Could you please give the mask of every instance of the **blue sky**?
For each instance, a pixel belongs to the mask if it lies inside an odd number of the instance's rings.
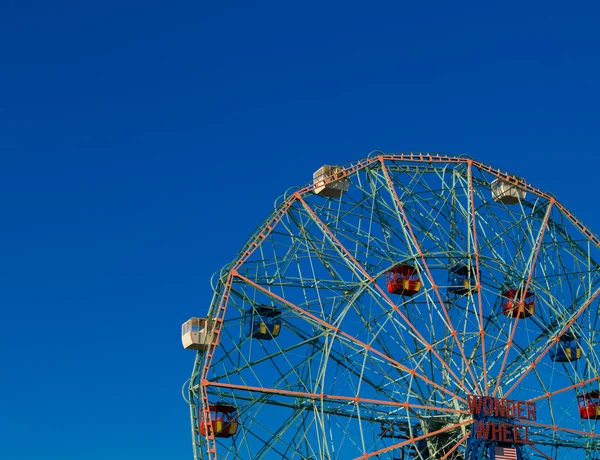
[[[14,460],[44,459],[143,459],[191,458],[188,411],[179,391],[192,369],[193,354],[180,348],[180,324],[191,316],[203,316],[211,300],[210,275],[228,262],[288,187],[304,184],[323,163],[346,163],[364,157],[372,150],[466,153],[483,162],[520,175],[543,190],[550,191],[592,229],[600,230],[596,187],[600,112],[597,7],[591,2],[561,3],[415,2],[340,3],[240,2],[6,2],[0,7],[0,193],[2,232],[0,243],[0,356],[3,370],[0,382],[0,458]]]

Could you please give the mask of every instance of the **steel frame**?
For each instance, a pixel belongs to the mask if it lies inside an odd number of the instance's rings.
[[[523,458],[558,458],[591,459],[600,445],[593,421],[578,419],[575,392],[598,384],[600,367],[597,332],[598,308],[591,308],[600,293],[600,240],[553,196],[538,190],[525,181],[465,157],[424,154],[375,154],[346,167],[336,177],[350,179],[350,190],[337,199],[316,197],[312,183],[284,197],[248,240],[235,260],[219,272],[208,314],[215,324],[209,349],[198,354],[184,394],[190,405],[194,459],[263,458],[317,459],[384,458],[413,445],[412,458],[472,459],[468,446],[471,419],[465,399],[471,394],[513,398],[538,403],[538,421],[517,421],[530,427],[534,445],[521,448]],[[247,306],[265,303],[282,309],[283,334],[268,343],[244,336],[241,321]],[[412,298],[389,295],[383,283],[385,272],[398,262],[409,262],[417,268],[424,289]],[[216,397],[237,405],[240,415],[239,433],[233,438],[221,440],[211,430],[209,405]],[[502,287],[517,286],[536,293],[536,315],[530,319],[506,318],[500,308]],[[580,362],[553,363],[546,354],[566,331],[575,331],[586,354]],[[476,271],[476,292],[463,296],[449,295],[446,275],[454,263],[466,263]],[[491,200],[490,183],[497,178],[528,193],[517,205],[508,206]],[[381,438],[377,427],[386,420],[407,424],[404,439]],[[207,427],[205,436],[200,436],[200,423]]]

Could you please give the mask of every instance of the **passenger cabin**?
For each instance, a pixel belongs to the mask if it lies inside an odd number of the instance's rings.
[[[421,290],[421,281],[415,267],[407,264],[400,264],[389,270],[386,274],[386,279],[388,292],[404,296],[412,296]]]
[[[263,305],[257,305],[245,311],[244,317],[245,333],[247,337],[263,340],[270,340],[280,335],[282,321],[281,312],[282,311],[274,307]]]
[[[559,339],[559,340],[549,351],[550,359],[555,362],[568,362],[578,360],[582,355],[582,349],[580,348],[575,335],[570,333],[564,333]]]
[[[535,296],[533,292],[527,292],[523,294],[522,290],[512,288],[502,293],[502,310],[504,315],[506,316],[520,319],[529,317],[533,315],[535,310]]]
[[[343,169],[341,166],[333,165],[324,165],[313,174],[313,182],[315,186],[314,193],[320,196],[335,198],[339,198],[344,193],[348,191],[350,182],[348,178],[343,176]]]
[[[448,291],[459,296],[475,293],[477,290],[477,281],[475,273],[476,271],[474,266],[469,267],[468,265],[460,264],[451,268],[449,272],[449,284]]]
[[[600,392],[596,390],[588,393],[577,395],[580,417],[582,419],[600,419]]]
[[[212,431],[214,437],[224,438],[228,438],[236,434],[238,427],[238,416],[236,407],[227,403],[218,403],[209,405]],[[203,420],[200,424],[200,435],[205,436],[209,434],[205,423]]]
[[[204,318],[198,318],[194,317],[182,324],[182,343],[185,349],[202,351],[206,351],[209,347],[212,335],[212,331],[214,326],[214,321]]]
[[[517,204],[526,197],[526,192],[515,185],[507,182],[502,181],[499,179],[495,179],[491,184],[492,198],[493,196],[494,201],[503,203],[509,205]]]

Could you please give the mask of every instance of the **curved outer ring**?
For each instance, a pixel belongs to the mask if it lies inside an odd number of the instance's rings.
[[[228,300],[228,293],[231,287],[233,278],[237,275],[237,271],[254,252],[284,216],[292,205],[301,197],[313,191],[316,186],[312,182],[286,198],[263,222],[255,231],[231,265],[226,275],[226,279],[222,276],[217,283],[222,287],[217,290],[223,293],[220,298],[216,297],[211,305],[208,315],[214,319],[214,327],[212,333],[210,346],[204,355],[204,361],[200,378],[200,388],[202,407],[202,419],[207,429],[206,438],[206,453],[209,460],[217,460],[217,446],[211,423],[208,396],[206,388],[209,383],[207,378],[215,351],[218,345]],[[368,157],[346,167],[336,174],[335,178],[324,179],[326,184],[348,177],[369,166],[379,162],[384,165],[386,161],[398,161],[418,163],[463,163],[487,172],[501,180],[547,200],[554,206],[559,209],[584,236],[600,249],[600,239],[550,194],[542,191],[528,184],[524,180],[469,158],[425,153],[406,153],[388,154],[382,153],[376,156]],[[590,304],[600,293],[600,289],[592,294],[586,306]],[[560,337],[567,328],[563,329],[556,339]],[[214,307],[219,300],[216,312]],[[600,380],[598,376],[595,380]]]

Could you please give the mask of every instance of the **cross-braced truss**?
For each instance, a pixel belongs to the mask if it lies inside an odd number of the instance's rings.
[[[598,388],[600,377],[598,308],[600,241],[553,197],[516,178],[467,158],[421,154],[379,154],[349,165],[334,177],[350,181],[350,188],[337,199],[316,195],[313,183],[285,197],[253,234],[236,259],[218,274],[208,316],[215,321],[209,351],[199,353],[185,391],[191,410],[195,459],[464,459],[474,420],[466,401],[469,394],[536,402],[536,420],[520,420],[533,444],[520,447],[523,459],[594,459],[600,444],[595,418],[580,418],[576,395]],[[211,421],[210,404],[228,402],[238,410],[239,427],[234,437],[220,438],[213,430],[200,428]],[[386,274],[398,266],[409,266],[420,283],[417,292],[390,293],[386,285]],[[254,311],[267,307],[278,314],[278,331],[247,332]],[[581,357],[560,361],[549,357],[567,333],[574,335]],[[494,200],[491,192],[495,179],[528,194],[513,204]],[[507,301],[516,304],[529,292],[534,300],[530,315],[506,314]],[[468,285],[456,285],[456,273],[466,274]]]

